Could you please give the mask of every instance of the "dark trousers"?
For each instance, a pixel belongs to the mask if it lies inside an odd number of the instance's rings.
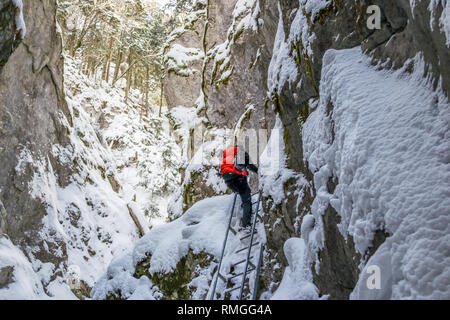
[[[243,213],[242,226],[245,227],[251,225],[252,208],[251,195],[251,190],[249,186],[247,181],[247,177],[243,176],[239,176],[239,177],[226,181],[225,182],[229,189],[230,189],[234,192],[239,194],[241,198],[243,206]]]

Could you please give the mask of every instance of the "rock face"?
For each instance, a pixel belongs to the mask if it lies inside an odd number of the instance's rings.
[[[68,141],[66,130],[60,119],[65,117],[70,124],[70,115],[64,99],[63,86],[63,63],[61,53],[62,46],[60,37],[57,31],[55,16],[56,10],[56,1],[27,1],[24,5],[24,17],[29,31],[22,41],[15,40],[14,9],[11,1],[1,0],[0,5],[2,31],[0,37],[2,46],[0,54],[0,127],[0,200],[1,206],[0,231],[4,233],[17,245],[23,248],[31,246],[36,248],[34,255],[44,262],[50,261],[56,264],[64,260],[64,248],[57,247],[58,239],[47,247],[39,234],[43,217],[46,213],[46,206],[32,196],[28,186],[36,171],[31,163],[18,167],[18,159],[26,154],[35,159],[48,159],[47,167],[52,168],[58,175],[60,185],[66,185],[72,168],[62,165],[52,154],[53,144],[67,145]],[[63,248],[61,255],[55,253]]]
[[[205,116],[210,126],[234,128],[249,104],[255,107],[244,127],[258,129],[272,129],[276,114],[281,119],[284,131],[285,152],[287,156],[287,167],[308,180],[300,187],[293,178],[284,182],[285,197],[280,204],[274,206],[271,197],[264,198],[265,222],[269,226],[267,247],[266,267],[263,271],[263,289],[272,293],[281,279],[283,269],[287,263],[282,250],[283,244],[288,238],[302,236],[299,228],[305,215],[311,211],[311,205],[316,196],[313,175],[303,157],[302,126],[315,106],[310,103],[319,97],[322,65],[322,58],[327,50],[360,47],[380,69],[399,69],[419,54],[427,65],[427,74],[437,88],[439,84],[448,97],[450,90],[450,74],[446,70],[450,64],[450,52],[446,44],[448,40],[439,23],[444,4],[438,2],[432,14],[427,1],[390,0],[330,1],[316,12],[308,9],[311,1],[271,1],[265,0],[245,1],[225,1],[208,0],[206,4],[205,12],[194,24],[193,30],[180,35],[174,43],[193,47],[204,51],[202,75],[180,77],[170,71],[165,83],[167,100],[170,108],[180,104],[195,106],[200,114]],[[314,273],[314,281],[322,295],[328,295],[332,299],[347,299],[355,286],[360,272],[358,265],[363,260],[355,249],[351,237],[345,240],[337,228],[340,218],[333,208],[329,207],[323,217],[325,239],[324,248],[319,254],[320,270]],[[280,73],[271,74],[271,64],[281,53],[281,48],[275,47],[277,34],[284,36],[283,41],[288,52],[285,58],[295,64],[296,78],[282,82]],[[369,5],[377,5],[381,10],[381,29],[368,29],[367,22],[370,16],[367,12]],[[182,80],[185,84],[183,95],[195,96],[199,88],[198,99],[191,98],[184,100],[181,96],[173,103],[173,90]],[[371,256],[388,235],[383,230],[379,230],[365,259]],[[339,181],[335,180],[328,182],[328,192],[332,194]],[[295,19],[304,19],[304,29],[296,30]],[[239,14],[244,2],[249,6]],[[277,85],[267,86],[277,78]],[[280,263],[281,269],[273,268]],[[329,113],[334,110],[330,104]],[[251,21],[247,25],[242,20]]]
[[[203,60],[203,56],[199,55],[192,60],[186,61],[176,61],[175,56],[171,62],[170,50],[179,45],[185,48],[189,48],[197,50],[197,52],[203,52],[202,48],[203,30],[205,15],[205,11],[201,10],[191,16],[191,22],[184,27],[180,33],[174,36],[175,39],[172,43],[165,61],[167,67],[166,72],[167,74],[163,81],[164,87],[164,95],[169,106],[174,106],[185,105],[190,106],[195,104],[201,89],[201,83]],[[186,90],[178,90],[183,87]],[[181,62],[181,67],[177,64]],[[174,65],[170,66],[173,61]],[[183,36],[179,37],[181,33]]]
[[[267,67],[272,54],[272,40],[276,30],[271,23],[261,23],[261,21],[273,21],[276,16],[276,4],[272,1],[264,1],[260,3],[261,9],[258,13],[257,2],[251,7],[249,13],[245,12],[250,19],[254,19],[252,27],[240,27],[242,20],[235,16],[227,18],[219,18],[222,12],[233,13],[234,1],[226,2],[228,7],[221,7],[223,2],[211,1],[210,15],[212,16],[212,27],[208,29],[206,40],[207,48],[216,43],[223,43],[228,47],[224,50],[228,56],[223,57],[224,53],[221,53],[221,49],[206,62],[205,68],[204,91],[206,99],[206,116],[213,126],[222,127],[233,127],[245,111],[247,105],[252,105],[256,108],[246,122],[246,128],[272,128],[274,118],[272,114],[266,115],[266,94],[265,89],[267,81]],[[228,38],[216,39],[217,35],[225,36]]]
[[[249,2],[251,6],[245,7],[240,10],[235,10],[237,0],[230,1],[208,1],[204,9],[196,13],[195,17],[176,38],[169,49],[179,46],[187,48],[194,48],[202,52],[201,59],[190,61],[189,67],[196,71],[188,76],[181,76],[172,68],[168,66],[166,70],[168,75],[164,82],[166,99],[170,107],[181,105],[190,107],[196,105],[212,126],[233,128],[246,109],[246,105],[253,104],[256,108],[248,123],[249,127],[258,128],[262,122],[265,128],[272,128],[274,118],[272,114],[266,118],[266,94],[267,68],[272,54],[273,40],[276,30],[276,23],[262,23],[262,21],[277,21],[276,5],[273,1]],[[184,88],[184,90],[175,90],[175,88]],[[249,26],[245,20],[249,20]]]
[[[11,0],[0,0],[0,25],[2,32],[0,36],[0,70],[4,65],[7,61],[9,57],[21,40],[16,36],[15,15],[15,9]]]
[[[318,90],[321,77],[322,61],[325,50],[350,48],[359,46],[372,57],[374,63],[385,63],[386,68],[400,68],[408,60],[421,53],[432,70],[431,74],[436,84],[442,76],[442,87],[448,94],[450,87],[445,73],[435,61],[447,61],[446,64],[450,63],[450,53],[445,44],[445,36],[435,24],[433,32],[430,28],[430,14],[425,3],[417,4],[413,11],[408,1],[360,1],[356,3],[333,1],[311,24],[310,31],[316,35],[316,40],[311,43],[313,56],[303,56],[299,67],[299,78],[289,86],[285,85],[273,101],[278,111],[289,137],[285,140],[289,166],[296,171],[302,172],[310,181],[312,176],[302,160],[301,121],[297,122],[291,120],[311,111],[307,102],[321,94]],[[331,298],[339,299],[347,298],[355,285],[359,274],[358,265],[361,257],[356,253],[351,240],[345,241],[336,229],[339,219],[334,209],[329,207],[324,217],[325,249],[318,254],[321,264],[319,274],[315,274],[315,282],[322,294],[329,294]],[[369,30],[366,26],[367,17],[366,10],[370,4],[377,4],[382,9],[381,14],[382,28],[378,30]],[[294,9],[291,2],[282,2],[280,4],[283,15],[285,31],[290,29],[289,17]],[[298,212],[309,212],[312,199],[304,198]],[[296,235],[288,228],[283,228],[274,232],[285,238]],[[289,205],[289,195],[286,200],[287,216],[292,217],[296,216],[295,209]],[[420,40],[426,36],[437,50],[432,50]],[[337,181],[328,184],[328,191],[332,194]],[[386,237],[381,237],[373,244],[376,248]],[[313,189],[305,191],[305,194],[316,193]],[[293,92],[291,88],[298,88],[298,92]],[[300,87],[296,86],[297,81],[301,83]]]
[[[0,268],[0,289],[3,288],[12,282],[13,273],[14,267],[12,267],[8,266],[10,267]]]
[[[195,255],[192,250],[189,250],[188,254],[178,263],[174,271],[168,274],[158,273],[151,275],[149,272],[149,265],[150,257],[140,262],[136,266],[136,270],[133,276],[139,278],[145,276],[152,280],[153,284],[157,286],[163,296],[162,300],[187,300],[191,298],[194,291],[190,288],[189,284],[195,277],[199,276],[199,270],[209,267],[212,260],[211,256],[204,252]],[[206,295],[204,293],[200,299],[205,299]]]

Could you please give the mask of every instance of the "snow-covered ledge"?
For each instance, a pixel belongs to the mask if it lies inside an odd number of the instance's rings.
[[[26,33],[26,25],[24,20],[23,11],[23,4],[22,0],[12,0],[16,10],[15,18],[16,30],[22,39],[25,37]]]

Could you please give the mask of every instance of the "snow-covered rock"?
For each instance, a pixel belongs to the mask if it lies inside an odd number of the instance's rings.
[[[440,88],[435,92],[424,73],[424,62],[419,54],[414,61],[414,73],[405,75],[404,70],[392,71],[378,71],[370,65],[370,59],[358,49],[329,51],[324,55],[320,103],[317,111],[313,112],[304,127],[304,154],[314,175],[315,187],[319,194],[331,176],[339,180],[334,193],[317,196],[312,206],[312,212],[316,220],[320,220],[328,203],[336,210],[342,219],[338,227],[343,236],[352,235],[356,248],[363,257],[372,244],[376,230],[385,230],[390,236],[386,241],[364,265],[378,265],[381,269],[381,277],[388,279],[377,294],[379,298],[441,299],[450,297],[450,269],[448,264],[450,245],[448,208],[450,204],[449,189],[450,168],[449,164],[450,138],[448,134],[450,127],[450,112],[448,100]],[[354,298],[376,297],[365,286],[364,269]],[[334,109],[330,114],[327,110],[331,103]]]
[[[137,297],[138,284],[151,278],[153,285],[146,290],[154,291],[153,298],[158,299],[163,297],[167,299],[183,298],[204,299],[209,292],[214,273],[221,252],[229,217],[233,196],[225,195],[199,201],[194,205],[181,217],[167,224],[158,226],[149,231],[146,236],[139,240],[132,250],[119,257],[109,266],[107,271],[96,284],[93,290],[93,299],[103,299],[114,296],[123,299]],[[230,233],[223,263],[225,271],[230,269],[231,264],[243,259],[246,253],[235,254],[236,248],[242,245],[239,239],[240,234],[234,235]],[[265,233],[263,227],[259,223],[258,232],[261,241],[265,242]],[[221,297],[226,287],[225,283],[219,283],[216,291]],[[235,286],[240,279],[234,279]],[[255,277],[253,271],[249,278]]]
[[[65,146],[54,143],[50,155],[64,165],[73,167],[74,171],[67,179],[66,185],[60,185],[59,175],[49,158],[38,157],[28,147],[22,147],[17,159],[15,170],[17,176],[25,175],[31,166],[34,171],[31,182],[25,187],[32,198],[43,204],[46,212],[41,221],[42,225],[38,231],[41,238],[45,240],[47,254],[58,257],[64,261],[58,264],[40,259],[38,248],[28,248],[26,255],[20,255],[21,249],[10,243],[2,248],[16,251],[17,259],[2,260],[4,265],[14,267],[12,274],[18,282],[8,286],[7,293],[16,298],[76,298],[71,289],[80,298],[89,296],[89,291],[114,256],[119,255],[139,238],[139,232],[144,233],[152,226],[164,222],[167,216],[167,202],[180,179],[178,171],[180,155],[180,150],[171,136],[168,119],[157,115],[157,106],[151,106],[147,114],[139,102],[139,92],[131,91],[128,103],[124,103],[124,92],[105,83],[99,84],[81,73],[79,62],[66,57],[65,74],[66,97],[71,123],[62,117],[70,143]],[[37,288],[29,291],[23,283],[39,283],[28,286]],[[70,286],[70,281],[74,276],[78,286]],[[55,280],[51,280],[56,273],[61,274]],[[2,230],[4,209],[2,204]]]
[[[308,257],[308,250],[303,240],[298,238],[291,238],[284,243],[284,252],[288,261],[289,266],[285,270],[281,283],[271,298],[273,300],[315,300],[319,298],[319,292],[314,284]]]

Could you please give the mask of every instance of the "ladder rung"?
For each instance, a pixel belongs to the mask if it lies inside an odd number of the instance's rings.
[[[232,276],[227,279],[230,280],[231,280],[244,274],[242,273],[244,272],[237,274]]]
[[[241,292],[238,297],[241,301],[243,298],[243,291],[246,286],[246,280],[250,281],[249,276],[250,272],[256,271],[255,279],[255,288],[257,288],[257,278],[258,280],[261,265],[262,249],[262,242],[259,238],[254,239],[253,237],[256,232],[256,226],[257,220],[263,221],[262,216],[259,214],[264,211],[261,205],[261,193],[258,191],[251,195],[258,195],[258,201],[250,201],[252,205],[257,205],[255,212],[254,222],[252,226],[252,232],[240,238],[241,241],[251,237],[251,241],[251,244],[237,250],[235,254],[248,250],[247,255],[246,253],[247,258],[237,262],[238,263],[231,264],[232,268],[245,262],[245,266],[243,271],[235,275],[229,275],[225,276],[220,273],[221,267],[223,261],[226,245],[229,238],[229,232],[235,235],[233,236],[241,237],[236,229],[232,227],[232,223],[233,217],[237,216],[237,211],[236,202],[237,194],[234,195],[230,208],[231,212],[228,218],[228,225],[223,243],[222,252],[217,272],[217,277],[215,277],[211,295],[210,294],[210,299],[214,300],[216,298],[215,294],[217,282],[219,278],[223,281],[228,284],[230,280],[234,279],[240,276],[243,277],[241,285],[225,290],[223,294],[228,294],[241,288]],[[256,256],[251,254],[252,248],[259,245],[261,246],[258,263],[255,265],[251,260]],[[256,299],[256,294],[254,291],[253,295],[253,299]],[[257,241],[254,244],[253,241]],[[249,287],[250,283],[248,283]]]
[[[228,289],[224,291],[224,294],[226,294],[239,289],[242,287],[239,286],[237,287],[233,287],[235,288]]]
[[[230,280],[243,275],[245,273],[243,272],[232,276],[227,279]],[[248,273],[252,271],[256,269],[252,267],[248,269],[247,273]]]
[[[241,241],[251,236],[251,233],[241,238],[240,239]]]
[[[231,265],[233,267],[234,267],[246,261],[246,259],[244,259],[236,263]],[[255,256],[252,256],[248,259],[251,259]]]
[[[236,253],[239,253],[245,250],[251,248],[249,247],[245,247],[243,248],[239,249],[241,250],[236,251]],[[257,243],[252,244],[252,247],[258,245],[259,243],[260,242],[255,242]]]

